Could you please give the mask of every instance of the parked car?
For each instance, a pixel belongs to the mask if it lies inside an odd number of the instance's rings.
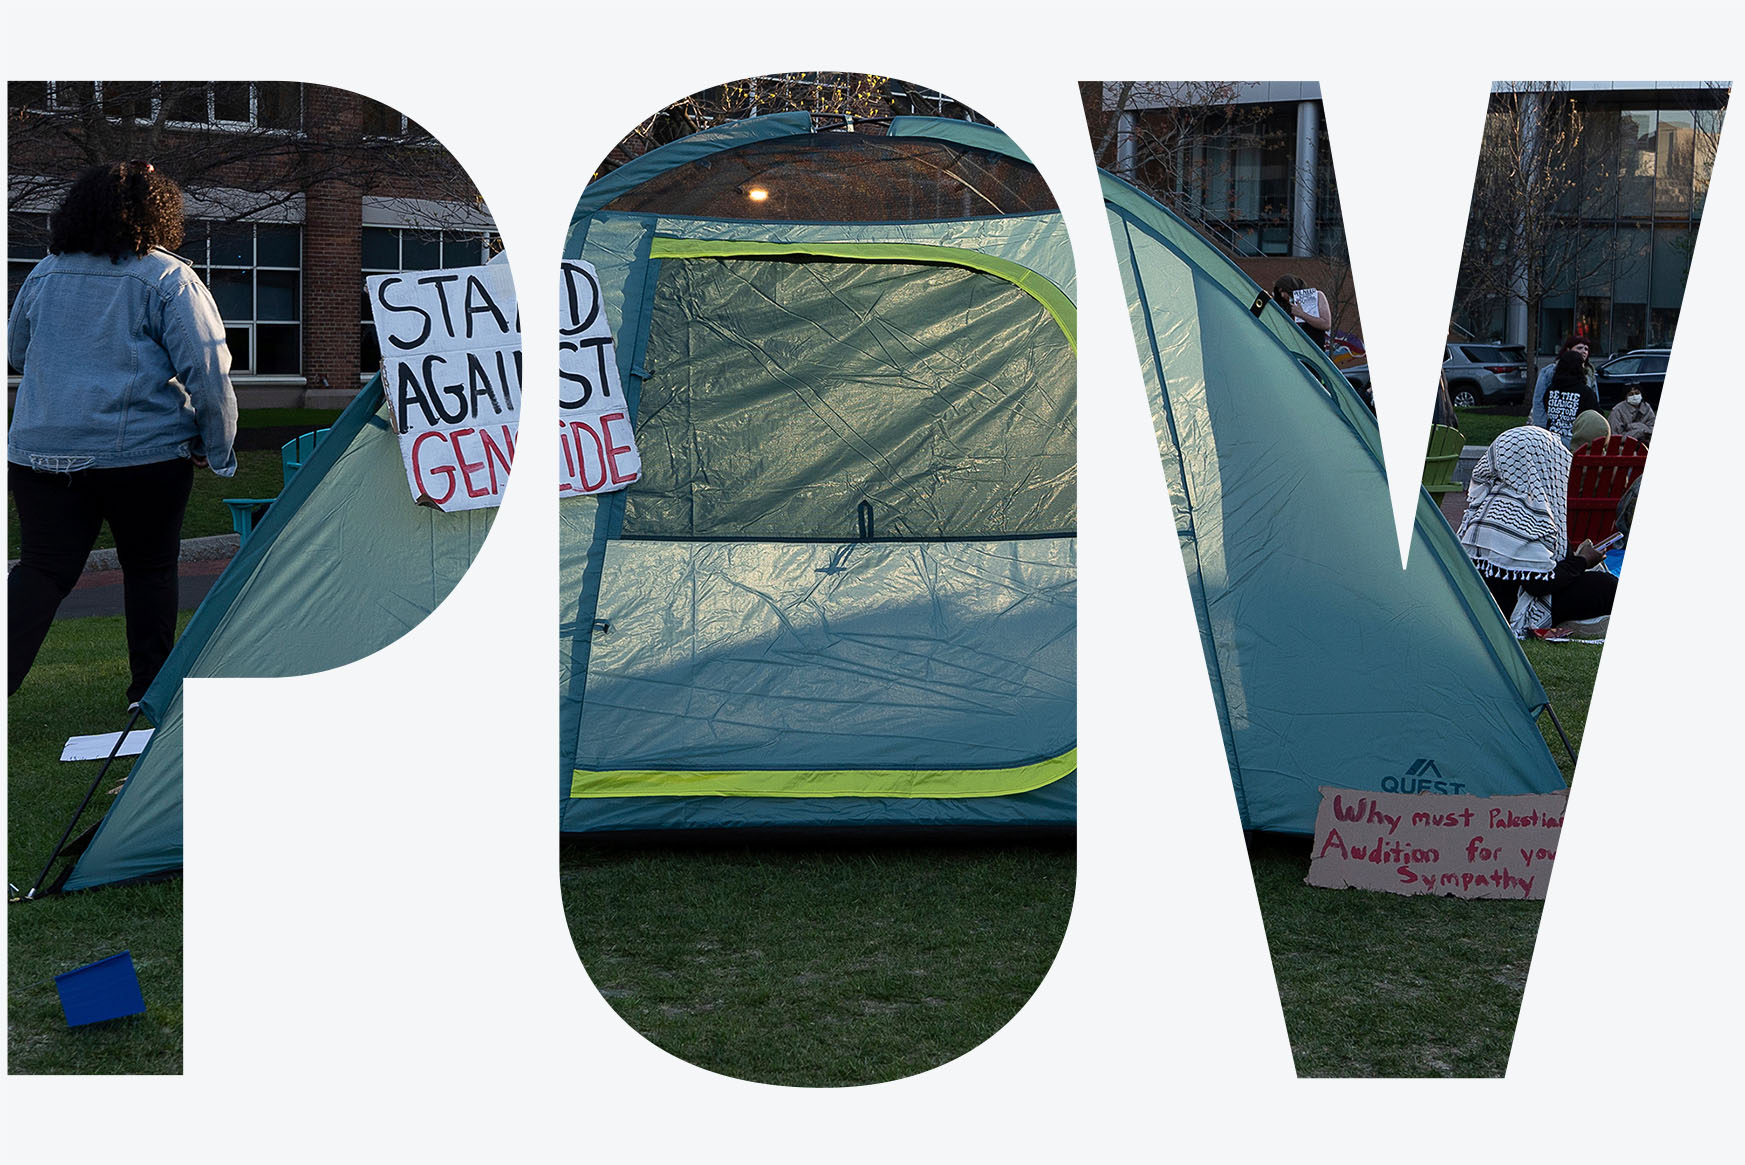
[[[1446,346],[1443,369],[1455,407],[1466,408],[1524,402],[1529,384],[1528,367],[1525,347],[1517,345],[1453,343]]]
[[[1664,379],[1670,348],[1644,348],[1632,350],[1596,366],[1597,379],[1596,392],[1602,407],[1609,410],[1623,399],[1632,388],[1640,388],[1648,404],[1659,410]]]
[[[1528,382],[1526,355],[1524,346],[1462,343],[1446,345],[1443,369],[1454,405],[1461,408],[1508,403],[1522,403],[1525,399]],[[1361,393],[1370,389],[1370,371],[1367,365],[1353,365],[1340,370]]]

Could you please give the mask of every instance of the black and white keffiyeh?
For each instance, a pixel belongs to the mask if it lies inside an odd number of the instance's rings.
[[[1482,576],[1507,580],[1548,579],[1567,552],[1567,499],[1571,454],[1554,434],[1535,426],[1522,426],[1500,434],[1473,471],[1468,492],[1468,507],[1458,531],[1459,539]],[[1551,625],[1550,598],[1536,598],[1522,589],[1509,623],[1517,636]]]

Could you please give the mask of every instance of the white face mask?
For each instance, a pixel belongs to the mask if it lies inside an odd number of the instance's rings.
[[[1639,393],[1631,393],[1626,399],[1629,404],[1633,405],[1639,405],[1642,401],[1642,395]]]

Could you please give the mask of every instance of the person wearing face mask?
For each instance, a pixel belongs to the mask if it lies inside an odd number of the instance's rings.
[[[1645,401],[1640,388],[1631,388],[1628,396],[1611,410],[1609,420],[1612,433],[1634,438],[1644,444],[1648,444],[1655,422],[1655,413],[1653,407]]]

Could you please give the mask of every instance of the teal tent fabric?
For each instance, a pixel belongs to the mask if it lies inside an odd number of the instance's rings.
[[[415,504],[408,493],[398,442],[387,421],[378,378],[360,392],[210,591],[141,704],[157,730],[63,885],[73,890],[167,873],[182,865],[182,680],[189,677],[269,677],[312,673],[356,661],[391,643],[415,626],[448,595],[474,558],[492,524],[495,509],[448,514]]]
[[[1401,570],[1375,421],[1328,359],[1272,304],[1252,310],[1262,289],[1161,205],[1105,173],[1103,191],[1187,573],[1244,829],[1312,833],[1320,786],[1493,795],[1552,791],[1565,786],[1534,721],[1546,697],[1500,614],[1436,507],[1422,491],[1406,570]]]
[[[878,199],[878,167],[907,163],[914,145],[809,133],[792,120],[758,119],[663,147],[591,188],[578,203],[565,253],[596,267],[646,472],[624,495],[562,501],[560,823],[566,832],[737,827],[1068,825],[1076,816],[1076,388],[1071,250],[1057,211],[1033,205],[1028,165],[999,131],[912,119],[906,134],[964,158],[962,174],[1000,174],[1014,213],[886,216],[797,220],[688,212],[638,188],[680,172],[772,173],[771,186],[843,181],[831,167],[853,163],[861,201]],[[737,774],[770,795],[690,795],[686,790]],[[858,795],[866,789],[1003,789],[990,795]],[[625,782],[645,795],[610,795]]]

